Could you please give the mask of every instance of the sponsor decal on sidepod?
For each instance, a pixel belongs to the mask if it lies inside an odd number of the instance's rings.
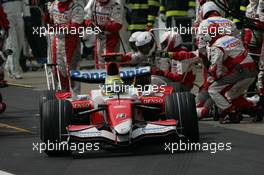
[[[106,71],[104,70],[87,70],[85,71],[71,70],[71,77],[76,78],[92,79],[97,80],[101,80],[105,79],[106,75]],[[121,78],[130,77],[132,77],[142,75],[150,72],[150,67],[148,66],[144,67],[128,68],[120,68],[120,74]]]

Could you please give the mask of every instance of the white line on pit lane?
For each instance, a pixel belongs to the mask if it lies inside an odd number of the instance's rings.
[[[11,174],[11,173],[0,170],[0,175],[13,175],[15,174]]]

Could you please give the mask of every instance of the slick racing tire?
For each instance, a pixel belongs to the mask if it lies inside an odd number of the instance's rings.
[[[56,91],[52,90],[43,90],[45,91],[41,91],[39,95],[39,114],[41,119],[42,117],[42,113],[43,113],[42,111],[44,102],[47,102],[45,101],[56,99],[55,95]],[[42,132],[42,126],[40,123],[40,129]]]
[[[40,91],[39,100],[39,112],[41,116],[42,112],[42,104],[46,101],[51,100],[56,98],[55,95],[56,91],[52,90],[46,90],[41,92]]]
[[[154,85],[164,85],[167,86],[170,82],[171,84],[171,80],[168,79],[168,78],[161,76],[156,75],[152,75],[151,78],[151,84]]]
[[[177,125],[177,129],[178,133],[183,135],[185,136],[185,140],[191,142],[198,142],[199,140],[199,134],[198,119],[196,110],[195,101],[194,95],[188,92],[183,92],[179,93],[173,93],[165,98],[165,114],[167,119],[175,119],[178,121]]]
[[[42,111],[41,120],[41,139],[45,144],[46,147],[45,152],[48,156],[62,156],[67,155],[71,152],[70,151],[67,146],[67,140],[68,136],[67,135],[68,133],[66,128],[70,123],[71,116],[73,115],[73,109],[71,104],[70,101],[66,100],[60,100],[52,99],[54,100],[49,100],[44,102],[42,106],[43,107]],[[49,145],[57,146],[58,149],[49,149]]]

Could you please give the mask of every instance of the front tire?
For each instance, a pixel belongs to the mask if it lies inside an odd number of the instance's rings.
[[[178,128],[178,133],[179,133],[185,136],[186,140],[192,142],[199,142],[199,134],[198,119],[196,110],[195,101],[194,95],[188,92],[182,92],[180,93],[173,93],[166,97],[165,102],[165,110],[166,118],[170,119],[174,119],[178,121],[177,127]]]
[[[62,143],[63,142],[67,142],[68,134],[66,127],[70,124],[71,117],[73,114],[73,109],[71,104],[70,101],[66,100],[60,100],[52,99],[54,100],[49,100],[44,102],[42,105],[41,126],[41,140],[45,143],[47,148],[48,143],[49,144],[58,145]],[[46,149],[45,152],[48,156],[62,156],[67,155],[71,152],[67,149],[61,149],[57,150],[57,149],[52,150]]]

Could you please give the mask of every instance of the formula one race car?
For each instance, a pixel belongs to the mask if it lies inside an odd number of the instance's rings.
[[[88,83],[103,83],[100,88],[91,90],[87,95],[79,95],[76,99],[72,98],[71,93],[51,90],[44,91],[41,96],[40,101],[41,127],[41,140],[45,143],[63,143],[67,144],[85,142],[95,142],[112,145],[118,147],[128,147],[142,140],[149,138],[156,140],[170,138],[181,139],[190,142],[199,142],[199,137],[198,120],[196,110],[194,96],[190,93],[186,92],[176,93],[171,85],[161,86],[135,86],[124,83],[136,79],[150,75],[150,67],[129,67],[119,68],[119,64],[115,62],[108,62],[105,70],[71,71],[72,80],[77,80],[84,81]],[[45,149],[46,155],[53,156],[68,153],[69,150],[51,150]]]

